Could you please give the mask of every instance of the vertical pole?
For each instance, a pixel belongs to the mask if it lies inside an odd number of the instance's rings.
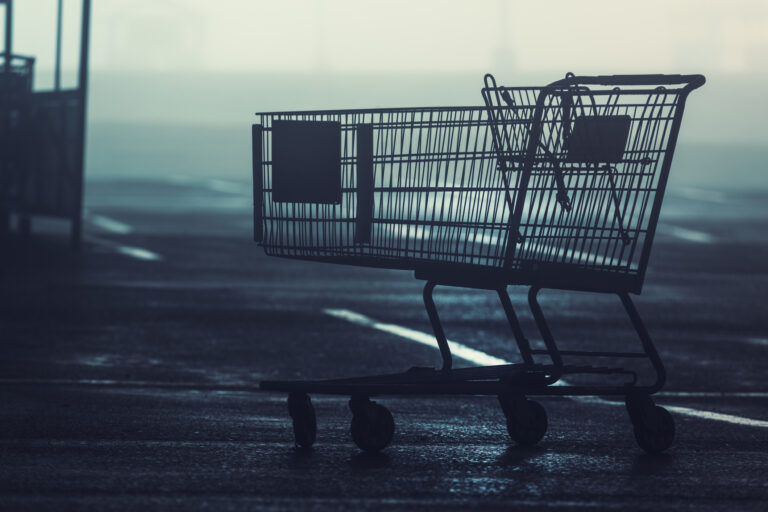
[[[3,69],[4,73],[9,74],[11,69],[12,43],[12,16],[13,18],[12,0],[6,0],[3,2],[5,5],[5,37],[3,53],[4,57]],[[2,202],[6,199],[0,195],[0,236],[5,236],[10,230],[10,224],[11,218],[9,208]],[[0,162],[4,167],[7,162]],[[1,189],[0,194],[5,193]]]
[[[55,90],[59,92],[61,83],[61,52],[62,30],[62,0],[58,0],[57,13],[57,21],[56,44],[55,69],[55,73],[54,77],[55,81]]]
[[[4,48],[5,60],[4,65],[6,74],[10,72],[11,65],[12,45],[12,29],[13,7],[13,0],[6,0],[5,3],[6,7],[5,12],[5,43]]]
[[[83,0],[82,9],[81,42],[81,49],[79,66],[78,89],[78,96],[80,108],[78,142],[76,150],[76,164],[74,172],[75,175],[71,177],[75,196],[73,203],[71,231],[71,244],[74,250],[79,250],[82,233],[82,214],[84,171],[84,165],[87,107],[86,103],[87,99],[89,52],[90,0]]]
[[[259,124],[252,124],[252,168],[253,190],[253,234],[255,242],[263,242],[262,212],[263,200],[263,170],[262,166],[263,158],[262,138],[263,130],[263,126]]]
[[[86,95],[88,78],[89,62],[89,45],[91,0],[83,0],[82,20],[81,31],[81,50],[79,76],[79,86],[83,99]]]

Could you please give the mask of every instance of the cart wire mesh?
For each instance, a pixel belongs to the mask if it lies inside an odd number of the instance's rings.
[[[512,198],[499,171],[486,109],[479,107],[452,107],[448,108],[429,108],[262,114],[263,246],[269,255],[318,259],[331,259],[350,263],[369,264],[399,268],[412,268],[416,261],[436,261],[498,267],[503,261]],[[342,199],[339,204],[325,204],[272,201],[272,177],[271,142],[273,121],[338,121],[341,126],[341,175]],[[359,198],[357,178],[357,138],[360,125],[371,125],[373,134],[373,215],[371,221],[370,242],[360,243],[355,241],[357,202]]]
[[[589,87],[580,85],[575,77],[536,92],[521,88],[496,86],[492,77],[487,77],[483,94],[493,119],[494,140],[499,151],[499,161],[512,189],[524,192],[511,219],[517,238],[506,256],[507,265],[528,262],[572,265],[588,269],[629,274],[643,273],[656,223],[687,90],[682,87],[615,86]],[[601,155],[615,134],[616,121],[628,123],[619,155]],[[584,127],[589,120],[597,127],[590,130],[596,144],[580,143],[581,151],[577,149],[576,130],[580,118]]]
[[[259,239],[268,255],[407,269],[449,264],[505,270],[508,274],[543,268],[568,268],[595,273],[627,276],[642,284],[686,97],[697,76],[645,75],[630,77],[578,77],[571,76],[545,87],[502,87],[488,74],[482,94],[487,107],[449,107],[263,113],[254,133],[259,172],[254,178]],[[340,202],[322,203],[276,201],[273,197],[273,125],[279,121],[334,122],[340,126]],[[363,219],[359,212],[366,201],[370,203],[369,236],[357,237]],[[360,170],[365,165],[371,166],[372,180],[370,197],[364,191]],[[371,137],[370,155],[359,155],[362,133]]]

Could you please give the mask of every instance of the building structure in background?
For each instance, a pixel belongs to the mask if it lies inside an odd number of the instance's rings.
[[[35,216],[48,216],[69,220],[71,227],[71,243],[74,248],[79,248],[81,237],[88,72],[90,13],[90,0],[82,0],[79,46],[78,78],[75,87],[63,88],[61,82],[62,18],[63,0],[57,2],[54,82],[52,90],[34,90],[35,57],[14,53],[13,40],[13,0],[0,0],[0,5],[5,11],[4,48],[0,58],[0,232],[5,235],[12,229],[12,218],[18,218],[18,230],[26,236],[31,231],[31,219]]]

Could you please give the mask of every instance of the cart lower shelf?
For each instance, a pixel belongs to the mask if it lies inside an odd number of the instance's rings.
[[[633,372],[619,368],[584,366],[567,366],[511,364],[505,365],[438,370],[431,368],[415,367],[401,373],[339,379],[307,381],[265,381],[260,383],[260,390],[289,393],[288,406],[293,425],[296,446],[307,450],[315,443],[317,428],[315,413],[309,393],[350,396],[349,406],[352,412],[351,434],[356,445],[364,451],[373,452],[383,449],[391,442],[395,431],[394,419],[388,409],[369,398],[385,395],[484,395],[497,396],[506,419],[507,431],[514,442],[522,446],[533,446],[543,438],[548,426],[547,413],[541,404],[526,397],[535,395],[546,396],[605,395],[624,396],[626,405],[638,445],[649,453],[658,453],[668,448],[674,440],[675,427],[673,418],[666,409],[656,405],[645,388],[634,385],[636,379]],[[562,376],[575,374],[606,374],[631,376],[631,381],[621,386],[590,386],[554,385]]]

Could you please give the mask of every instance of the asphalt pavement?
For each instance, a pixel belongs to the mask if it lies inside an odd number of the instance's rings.
[[[768,316],[768,226],[767,191],[726,192],[678,187],[668,193],[643,293],[635,301],[667,366],[668,382],[656,401],[671,411],[677,423],[676,443],[662,455],[647,455],[636,445],[624,405],[608,399],[542,398],[550,420],[546,437],[534,448],[518,448],[509,438],[497,400],[486,397],[378,397],[392,412],[397,427],[392,444],[379,454],[363,454],[350,440],[347,397],[313,396],[318,422],[318,440],[311,452],[296,449],[284,394],[258,391],[261,380],[337,377],[403,371],[413,366],[439,366],[439,351],[418,340],[431,329],[420,297],[423,284],[407,272],[310,263],[267,257],[252,240],[250,183],[178,176],[150,181],[113,180],[88,182],[85,239],[80,254],[68,251],[66,225],[55,220],[35,219],[29,240],[16,235],[2,251],[0,317],[0,510],[74,509],[251,510],[476,509],[765,510],[768,499]],[[563,348],[620,350],[638,347],[616,297],[544,290],[541,301]],[[471,367],[483,356],[517,362],[519,358],[497,298],[493,293],[442,288],[435,295],[449,338],[476,351],[456,364]],[[538,345],[534,323],[526,305],[526,289],[509,288],[527,335]]]

